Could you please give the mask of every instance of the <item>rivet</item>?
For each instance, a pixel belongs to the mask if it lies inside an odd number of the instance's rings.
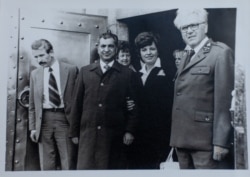
[[[26,18],[22,17],[22,21],[23,20]]]
[[[10,36],[10,38],[13,38],[13,36]]]
[[[44,23],[46,21],[44,19],[40,22]]]
[[[16,66],[13,66],[13,69],[16,69]]]
[[[14,48],[17,48],[15,45]]]
[[[95,25],[95,28],[99,28],[99,25]]]
[[[63,21],[61,21],[60,23],[62,26],[63,22]]]
[[[17,138],[16,143],[20,143],[20,140],[18,139]]]
[[[21,122],[21,119],[19,118],[16,120],[19,122]]]
[[[24,40],[24,37],[22,37],[21,40]]]
[[[19,76],[19,80],[22,80],[24,78],[21,76]]]
[[[19,162],[19,160],[15,160],[15,164],[18,164]]]
[[[94,44],[97,46],[98,46],[98,43]]]
[[[20,56],[20,59],[24,59],[24,57],[22,56]]]
[[[10,55],[10,58],[12,58],[12,55]]]
[[[13,18],[13,16],[10,17]]]
[[[9,77],[9,79],[12,79],[12,77]]]
[[[80,23],[77,25],[80,27],[83,25]]]

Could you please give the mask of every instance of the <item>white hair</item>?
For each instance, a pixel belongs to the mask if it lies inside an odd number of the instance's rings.
[[[196,22],[198,23],[203,22],[207,23],[208,13],[206,10],[201,8],[202,9],[178,9],[176,13],[176,17],[174,21],[175,26],[179,29],[180,29],[180,28],[183,24],[187,18],[191,16],[192,17],[197,18],[197,20],[200,20]]]

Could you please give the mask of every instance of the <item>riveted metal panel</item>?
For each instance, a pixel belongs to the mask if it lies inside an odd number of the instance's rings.
[[[9,50],[8,50],[10,54],[8,59],[8,80],[7,91],[8,89],[7,96],[7,114],[6,143],[6,170],[8,171],[13,170],[14,159],[15,149],[15,130],[16,114],[16,110],[17,88],[17,76],[18,54],[18,39],[19,19],[19,15],[18,11],[17,11],[10,13],[10,14],[8,22],[9,40],[8,42],[9,46]]]
[[[6,156],[6,170],[8,171],[12,170],[16,171],[25,170],[39,170],[38,145],[30,141],[28,127],[28,105],[29,83],[30,72],[39,66],[31,54],[31,43],[35,40],[42,38],[44,38],[50,41],[54,47],[55,56],[58,60],[77,65],[79,68],[90,63],[91,51],[95,48],[97,39],[100,33],[104,32],[106,30],[107,22],[107,17],[84,15],[71,12],[53,11],[48,10],[40,12],[27,9],[21,9],[11,17],[12,21],[16,21],[12,24],[13,28],[13,34],[9,37],[13,42],[13,48],[10,54],[9,70],[8,93],[7,137]]]

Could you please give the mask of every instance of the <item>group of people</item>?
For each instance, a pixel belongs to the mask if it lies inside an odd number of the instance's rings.
[[[141,69],[136,71],[131,62],[131,51],[128,43],[124,42],[118,45],[118,37],[109,31],[100,35],[98,42],[97,50],[99,57],[99,61],[83,67],[79,71],[77,67],[60,61],[54,58],[53,46],[48,40],[42,39],[35,41],[32,45],[32,54],[41,66],[32,72],[30,78],[29,119],[29,127],[31,140],[39,144],[40,165],[42,170],[55,170],[59,164],[61,170],[79,169],[159,169],[161,162],[165,161],[172,147],[175,148],[180,168],[185,169],[207,169],[230,168],[229,164],[225,163],[226,159],[229,155],[230,143],[232,132],[230,113],[231,94],[234,84],[234,60],[232,51],[225,43],[211,41],[207,36],[208,27],[207,18],[207,11],[203,9],[178,9],[174,24],[179,30],[186,45],[185,49],[174,53],[179,58],[176,75],[173,79],[162,66],[159,54],[159,40],[152,32],[143,32],[137,35],[135,42],[136,51],[141,62]]]

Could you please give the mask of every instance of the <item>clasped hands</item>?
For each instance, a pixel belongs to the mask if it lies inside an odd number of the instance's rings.
[[[228,153],[229,153],[229,149],[222,147],[218,146],[214,146],[213,151],[213,158],[214,160],[219,161],[223,160]]]

